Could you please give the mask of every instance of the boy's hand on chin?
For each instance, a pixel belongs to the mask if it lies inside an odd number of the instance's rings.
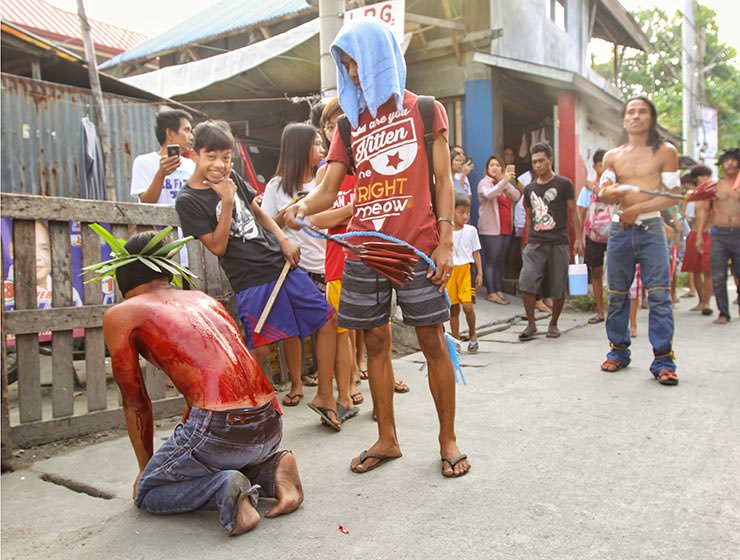
[[[219,182],[215,183],[208,181],[204,181],[208,186],[218,194],[222,201],[233,202],[237,188],[235,183],[230,177],[231,168],[229,168],[224,174],[222,178]]]

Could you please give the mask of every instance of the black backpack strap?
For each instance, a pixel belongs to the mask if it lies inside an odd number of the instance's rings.
[[[434,177],[433,154],[433,146],[435,138],[433,125],[434,115],[434,106],[435,98],[431,96],[418,96],[417,100],[418,108],[422,118],[424,133],[424,141],[428,162],[429,184],[432,207],[436,215],[436,191]]]
[[[337,125],[341,139],[342,139],[350,164],[350,168],[353,174],[356,172],[356,167],[352,149],[351,138],[351,125],[346,115],[343,114],[337,121]]]

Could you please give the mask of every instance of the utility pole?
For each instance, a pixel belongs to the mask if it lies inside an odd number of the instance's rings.
[[[111,147],[105,115],[102,91],[98,74],[95,50],[91,35],[91,29],[86,14],[83,0],[77,0],[78,14],[83,39],[93,103],[93,110],[97,131],[101,141],[105,167],[106,198],[111,201],[116,201],[115,188],[113,184],[113,176],[111,154]]]
[[[698,70],[697,59],[698,51],[696,37],[695,14],[695,0],[685,0],[684,4],[682,30],[682,85],[683,97],[682,102],[683,124],[683,153],[697,160],[699,156],[697,142],[697,129],[698,99],[696,99]]]
[[[336,67],[330,53],[330,47],[343,24],[343,18],[345,9],[344,0],[319,0],[320,38],[320,63],[321,85],[321,94],[322,100],[337,95],[336,71]]]

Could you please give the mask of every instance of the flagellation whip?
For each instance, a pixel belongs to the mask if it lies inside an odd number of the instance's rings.
[[[670,198],[683,201],[694,202],[709,200],[715,197],[717,193],[717,181],[708,181],[689,191],[682,195],[664,191],[657,191],[642,189],[633,185],[622,184],[616,187],[617,192],[622,193],[633,192],[658,197]]]

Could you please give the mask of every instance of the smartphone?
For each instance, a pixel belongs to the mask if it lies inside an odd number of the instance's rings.
[[[170,157],[176,156],[180,157],[180,146],[177,144],[171,144],[167,145],[167,156]]]

